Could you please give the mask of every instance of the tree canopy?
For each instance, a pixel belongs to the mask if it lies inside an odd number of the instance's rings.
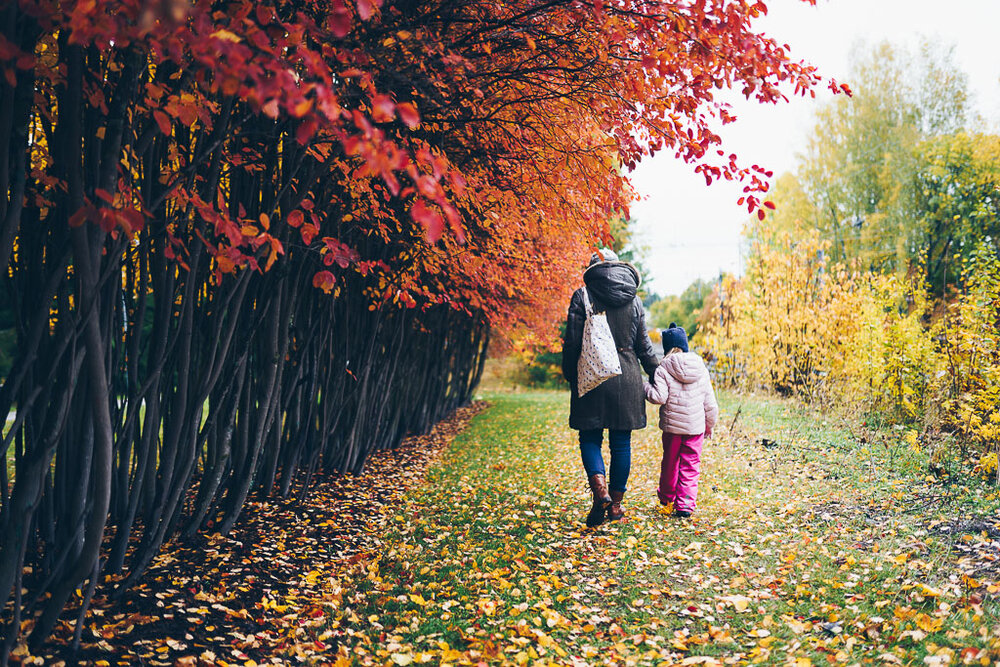
[[[920,225],[922,187],[917,182],[924,163],[922,142],[953,134],[965,127],[969,113],[966,75],[954,63],[953,50],[925,42],[912,51],[886,43],[854,51],[851,75],[853,97],[836,99],[821,109],[795,177],[779,180],[775,200],[780,208],[774,223],[787,228],[798,221],[818,231],[830,244],[829,252],[833,260],[856,259],[868,268],[905,273],[925,242],[925,225]]]

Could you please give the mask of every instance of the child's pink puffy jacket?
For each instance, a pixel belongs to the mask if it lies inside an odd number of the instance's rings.
[[[663,432],[685,435],[711,434],[718,416],[718,406],[707,367],[699,355],[691,352],[677,353],[664,357],[654,374],[653,383],[644,383],[646,398],[652,403],[661,405],[659,427]]]

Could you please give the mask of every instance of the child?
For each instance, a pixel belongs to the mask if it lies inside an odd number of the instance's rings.
[[[686,331],[672,322],[669,328],[661,332],[665,355],[653,377],[653,383],[644,383],[646,397],[652,403],[661,405],[659,426],[662,431],[663,455],[657,496],[663,506],[673,505],[677,517],[690,517],[696,506],[701,449],[705,437],[710,437],[718,415],[718,408],[708,369],[699,355],[689,352]]]

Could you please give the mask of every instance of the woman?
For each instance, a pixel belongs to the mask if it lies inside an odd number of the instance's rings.
[[[575,291],[570,302],[563,347],[562,370],[572,389],[569,426],[578,431],[582,459],[593,495],[593,505],[586,520],[589,527],[603,523],[605,519],[618,520],[625,516],[621,505],[626,489],[631,459],[631,431],[646,427],[646,410],[641,369],[651,376],[659,364],[646,330],[644,310],[636,292],[641,281],[637,270],[628,263],[621,262],[612,250],[601,250],[593,255],[583,277],[586,286]],[[581,352],[583,328],[586,317],[583,293],[586,288],[595,312],[606,312],[621,364],[622,374],[607,380],[580,398],[577,391],[577,363]],[[608,429],[610,450],[610,484],[606,479],[602,450],[604,429]]]

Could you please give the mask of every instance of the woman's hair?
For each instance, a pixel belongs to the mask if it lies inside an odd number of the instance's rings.
[[[666,353],[666,357],[667,356],[677,353],[683,353],[684,351],[682,348],[678,347],[674,347]]]

